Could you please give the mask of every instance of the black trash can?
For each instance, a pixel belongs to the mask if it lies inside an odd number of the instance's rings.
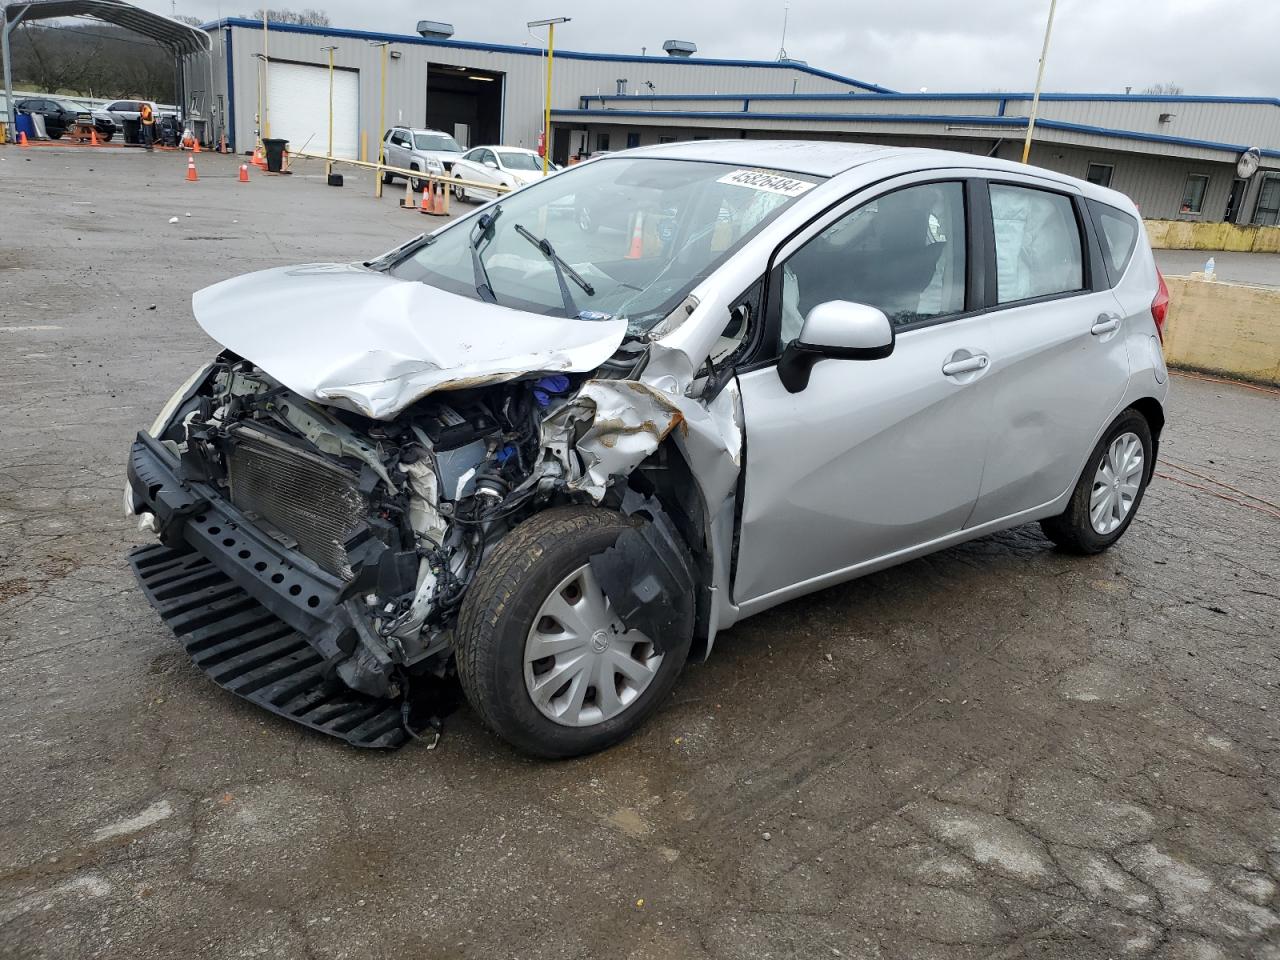
[[[264,138],[263,142],[268,172],[280,173],[283,169],[283,155],[288,143],[286,139],[272,138]]]
[[[125,144],[139,144],[141,141],[141,124],[140,119],[123,118],[124,140]]]

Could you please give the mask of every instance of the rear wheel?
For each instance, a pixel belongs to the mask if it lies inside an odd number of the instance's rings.
[[[382,179],[383,184],[392,184],[395,179],[395,175],[388,171],[383,170]]]
[[[467,196],[466,191],[461,182],[456,182],[453,187],[454,198],[459,201],[467,201]],[[457,180],[461,180],[460,176]]]
[[[1046,536],[1062,549],[1079,554],[1094,554],[1107,549],[1121,537],[1131,523],[1144,494],[1153,469],[1153,442],[1148,422],[1139,412],[1130,409],[1120,416],[1094,448],[1064,513],[1040,522]]]
[[[635,521],[607,509],[569,506],[539,514],[520,525],[493,549],[470,587],[461,610],[455,642],[459,677],[469,702],[489,727],[521,751],[541,757],[560,758],[597,751],[626,738],[654,712],[673,686],[689,653],[692,635],[654,638],[624,627],[592,573],[590,557],[606,549]]]

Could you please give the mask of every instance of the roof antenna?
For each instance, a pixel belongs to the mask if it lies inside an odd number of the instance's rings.
[[[785,46],[785,41],[789,16],[789,2],[784,4],[784,18],[781,42],[777,57],[777,61],[784,61],[789,59]]]

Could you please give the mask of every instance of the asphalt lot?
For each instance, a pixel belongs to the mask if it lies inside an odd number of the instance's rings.
[[[1160,250],[1155,252],[1158,266],[1167,275],[1184,275],[1203,270],[1206,262],[1212,256],[1215,260],[1215,275],[1221,281],[1241,283],[1264,286],[1280,286],[1280,254],[1225,252],[1211,252],[1191,250]]]
[[[394,754],[364,754],[276,719],[222,692],[195,670],[136,589],[123,555],[144,539],[120,513],[127,442],[212,346],[190,319],[190,292],[234,273],[290,262],[361,258],[390,248],[427,219],[372,200],[368,178],[337,191],[303,175],[237,184],[231,159],[202,154],[199,184],[184,183],[181,155],[3,148],[0,155],[0,679],[0,957],[598,958],[682,960],[686,958],[1280,958],[1280,395],[1217,382],[1176,376],[1159,474],[1131,531],[1110,554],[1085,560],[1058,555],[1033,526],[994,536],[774,609],[721,636],[712,660],[688,670],[668,706],[634,739],[603,755],[554,765],[520,759],[460,710],[435,752],[412,745]]]

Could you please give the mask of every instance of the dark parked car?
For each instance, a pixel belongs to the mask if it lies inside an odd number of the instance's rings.
[[[99,137],[105,140],[110,140],[117,130],[116,124],[112,117],[104,111],[94,110],[71,101],[45,97],[33,97],[17,101],[17,110],[40,115],[44,118],[45,129],[51,139],[59,139],[78,122],[88,123],[91,119]]]

